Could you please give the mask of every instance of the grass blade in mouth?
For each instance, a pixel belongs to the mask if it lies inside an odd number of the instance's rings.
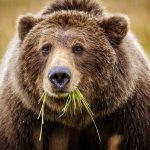
[[[74,92],[71,96],[72,101],[73,99],[74,107],[74,113],[75,115],[76,107],[77,107],[76,104],[75,95]]]
[[[39,103],[42,102],[42,106],[39,114],[38,119],[41,117],[42,118],[41,127],[39,140],[40,142],[42,138],[43,127],[44,123],[44,111],[45,105],[47,98],[47,94],[48,93],[44,92],[39,100]]]
[[[71,101],[72,101],[70,96],[68,96],[68,98],[66,102],[65,106],[62,111],[63,112],[58,118],[62,117],[67,111],[69,106],[70,106]]]
[[[101,141],[100,134],[97,126],[92,114],[93,114],[93,113],[87,104],[86,100],[84,99],[82,100],[81,100],[86,109],[92,120],[96,130],[100,143]]]
[[[82,114],[82,109],[83,105],[84,107],[89,115],[90,115],[91,119],[92,120],[96,130],[98,137],[99,141],[101,142],[100,134],[97,126],[93,116],[94,116],[94,115],[91,109],[89,104],[82,94],[78,88],[77,87],[74,91],[69,94],[68,99],[66,102],[65,106],[62,111],[63,113],[59,116],[61,117],[67,112],[68,108],[72,101],[74,104],[74,113],[77,106],[77,103]]]
[[[58,118],[62,117],[67,111],[71,103],[72,102],[73,102],[74,110],[74,114],[76,111],[77,107],[79,107],[81,114],[82,112],[82,107],[84,107],[89,115],[90,115],[91,119],[92,120],[96,130],[100,143],[101,141],[101,140],[98,128],[95,121],[93,115],[94,117],[94,115],[91,109],[89,104],[82,94],[78,88],[77,88],[72,92],[70,93],[66,101],[64,108],[62,109],[62,113]],[[45,105],[47,98],[47,94],[48,96],[47,92],[44,92],[39,100],[39,104],[40,103],[42,102],[42,106],[38,117],[38,120],[41,116],[42,120],[41,125],[41,129],[40,134],[39,141],[41,141],[43,128],[44,122],[44,111]]]

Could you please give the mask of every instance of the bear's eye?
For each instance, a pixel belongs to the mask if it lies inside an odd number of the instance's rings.
[[[49,54],[50,50],[51,52],[52,45],[51,44],[47,44],[43,46],[42,49],[41,49],[44,56],[48,54]]]
[[[84,48],[81,44],[77,44],[72,47],[72,52],[76,54],[82,54],[84,50]]]

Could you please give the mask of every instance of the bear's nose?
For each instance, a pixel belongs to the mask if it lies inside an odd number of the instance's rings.
[[[53,86],[53,87],[57,89],[57,91],[62,91],[69,82],[71,77],[71,73],[69,69],[66,67],[56,67],[52,68],[49,72],[48,77]]]

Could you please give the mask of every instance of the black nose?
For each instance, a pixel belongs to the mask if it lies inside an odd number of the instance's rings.
[[[54,88],[56,88],[58,90],[63,90],[65,87],[69,82],[71,77],[71,73],[69,69],[65,67],[56,67],[52,68],[49,72],[48,77],[52,84]]]

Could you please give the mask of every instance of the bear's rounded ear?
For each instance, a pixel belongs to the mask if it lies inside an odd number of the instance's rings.
[[[115,45],[119,45],[126,35],[128,31],[128,23],[129,25],[128,21],[129,19],[125,16],[113,16],[111,17],[110,17],[106,19],[103,20],[100,24],[100,25],[104,30],[105,34],[108,38],[108,40],[109,40],[111,44]]]
[[[35,18],[33,15],[29,14],[28,15],[22,16],[19,17],[17,21],[17,28],[19,37],[21,41],[24,40],[25,37],[28,32],[38,23],[39,19]]]

